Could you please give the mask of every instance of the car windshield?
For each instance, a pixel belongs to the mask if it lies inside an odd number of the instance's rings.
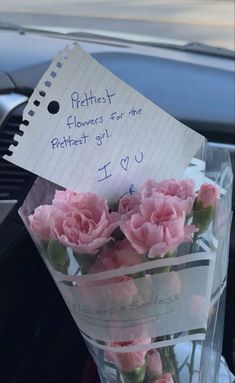
[[[57,32],[67,29],[91,32],[94,34],[98,31],[107,35],[125,38],[136,41],[141,40],[164,44],[170,43],[178,45],[195,43],[209,49],[214,48],[220,48],[219,53],[225,50],[234,51],[234,0],[228,0],[219,1],[207,0],[102,0],[0,0],[0,26],[8,28],[14,24],[39,29],[51,29],[56,28]]]

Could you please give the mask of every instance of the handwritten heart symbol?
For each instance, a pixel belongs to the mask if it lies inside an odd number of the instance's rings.
[[[124,158],[120,161],[120,163],[121,167],[126,171],[127,171],[129,163],[129,156],[128,156]]]

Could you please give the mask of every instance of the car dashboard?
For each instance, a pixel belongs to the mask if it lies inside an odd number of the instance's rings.
[[[69,36],[34,32],[10,31],[0,31],[0,196],[0,285],[0,337],[4,350],[1,356],[4,367],[1,373],[4,383],[49,382],[59,381],[64,382],[97,382],[96,372],[77,329],[23,225],[18,215],[18,210],[37,176],[6,161],[1,157],[9,151],[9,147],[14,141],[14,135],[18,132],[24,108],[36,85],[58,51],[71,44],[73,40]],[[234,133],[234,59],[167,48],[120,41],[108,41],[100,39],[78,38],[77,42],[100,63],[174,117],[205,136],[211,145],[229,150],[233,168],[235,164]],[[235,263],[234,255],[235,243],[231,236],[223,353],[230,368],[234,368],[232,362],[232,340],[235,336],[235,285],[234,281]]]

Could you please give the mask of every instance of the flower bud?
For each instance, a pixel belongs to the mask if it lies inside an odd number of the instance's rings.
[[[147,353],[146,358],[147,373],[153,378],[156,378],[162,375],[162,362],[160,354],[157,350],[152,350]]]
[[[214,185],[204,183],[201,187],[198,193],[197,200],[197,202],[200,202],[203,208],[207,208],[211,207],[214,208],[216,204],[216,202],[220,197],[220,192],[218,187]]]
[[[145,378],[145,364],[144,366],[136,368],[132,371],[128,373],[123,373],[124,381],[126,383],[143,383]]]
[[[161,377],[154,381],[154,383],[174,383],[174,381],[172,375],[169,373],[167,373],[161,376]]]
[[[218,187],[214,185],[208,184],[204,183],[206,184],[201,185],[201,187],[199,191],[193,211],[193,225],[197,226],[199,228],[199,232],[203,232],[208,229],[207,228],[213,217],[216,204],[216,203],[220,196],[220,192]]]

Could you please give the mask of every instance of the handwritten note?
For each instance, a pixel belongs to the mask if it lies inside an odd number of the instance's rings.
[[[204,137],[193,131],[162,110],[118,78],[97,62],[78,45],[74,44],[73,48],[67,48],[57,55],[34,91],[24,112],[24,120],[20,128],[22,135],[17,137],[18,145],[9,147],[13,155],[5,155],[5,159],[19,166],[45,178],[55,183],[75,191],[94,191],[105,196],[111,201],[115,200],[125,193],[134,192],[142,182],[150,177],[159,180],[171,177],[180,178],[188,164],[196,152],[204,142]]]

